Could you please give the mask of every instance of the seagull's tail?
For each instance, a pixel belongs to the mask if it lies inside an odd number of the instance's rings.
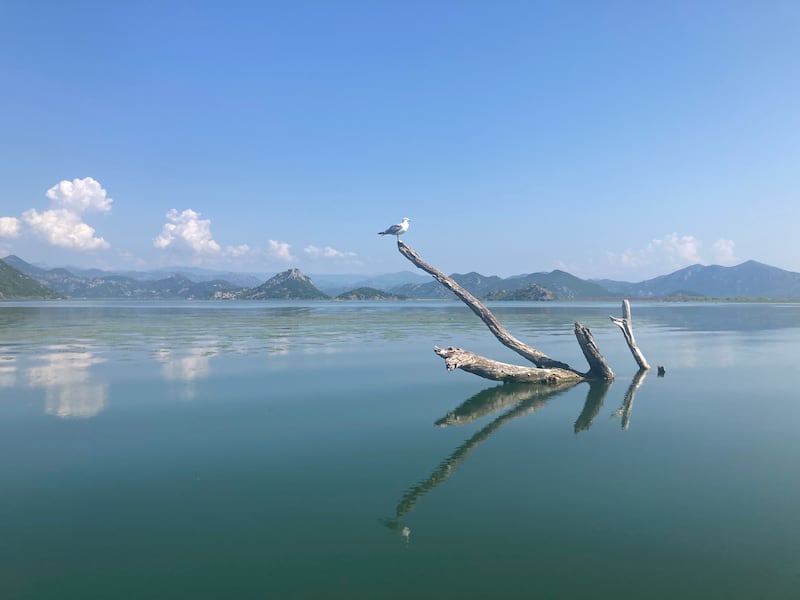
[[[382,236],[387,234],[388,233],[384,231],[382,232],[378,232],[378,235],[382,235]]]

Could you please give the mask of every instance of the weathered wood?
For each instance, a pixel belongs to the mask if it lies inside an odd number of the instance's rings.
[[[400,253],[416,266],[431,275],[460,299],[482,320],[497,339],[504,345],[533,363],[538,367],[573,370],[565,363],[552,359],[542,352],[528,345],[511,335],[488,309],[476,298],[452,279],[424,261],[414,250],[398,239],[397,245]]]
[[[608,366],[598,348],[589,329],[579,323],[575,323],[575,335],[590,367],[588,372],[582,373],[563,362],[555,360],[511,335],[488,309],[476,298],[452,279],[422,259],[414,250],[398,239],[397,245],[400,253],[416,266],[430,274],[445,287],[451,291],[478,316],[501,343],[530,361],[545,372],[537,373],[533,370],[494,361],[460,349],[447,349],[448,354],[443,354],[440,348],[435,349],[436,353],[446,359],[448,371],[459,368],[485,378],[507,382],[522,381],[526,382],[549,383],[564,381],[601,380],[613,381],[614,374]],[[563,372],[570,372],[575,377],[571,377]]]
[[[457,368],[484,378],[497,381],[533,383],[553,385],[568,382],[577,383],[583,380],[584,376],[571,370],[566,369],[526,367],[514,365],[493,360],[459,348],[451,347],[446,348],[434,347],[434,352],[444,359],[448,372]]]
[[[610,320],[621,329],[627,344],[632,354],[640,369],[649,370],[650,366],[638,346],[634,338],[630,305],[629,300],[625,299],[622,302],[622,308],[623,314],[622,318],[615,317],[609,315]]]
[[[580,322],[576,322],[574,326],[575,334],[579,345],[590,367],[589,371],[584,376],[585,379],[611,381],[614,379],[614,373],[607,364],[604,358],[600,352],[588,327],[584,326]]]

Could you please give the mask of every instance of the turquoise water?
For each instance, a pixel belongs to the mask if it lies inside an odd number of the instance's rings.
[[[636,339],[651,364],[664,364],[667,376],[636,378],[636,365],[607,314],[620,314],[619,304],[496,304],[491,307],[512,333],[556,358],[584,367],[571,327],[575,319],[589,325],[618,379],[610,387],[584,384],[560,391],[496,384],[462,372],[448,373],[431,347],[455,345],[519,365],[524,361],[500,345],[470,311],[459,303],[238,303],[55,302],[0,304],[0,598],[573,598],[795,598],[800,581],[800,435],[800,407],[795,378],[800,349],[800,304],[632,304]]]

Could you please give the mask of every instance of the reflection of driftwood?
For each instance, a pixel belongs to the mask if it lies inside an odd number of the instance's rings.
[[[612,322],[620,328],[631,352],[640,369],[646,370],[650,367],[644,356],[638,347],[634,338],[631,315],[630,304],[628,300],[624,299],[622,303],[623,318],[609,316]]]
[[[644,369],[640,369],[634,376],[630,385],[626,393],[621,407],[613,413],[612,417],[621,417],[621,423],[622,429],[628,429],[630,422],[630,418],[636,392],[646,377],[648,370]]]
[[[416,266],[430,274],[445,287],[451,291],[477,315],[502,344],[532,362],[539,369],[547,369],[550,373],[543,375],[532,373],[538,369],[515,367],[512,373],[507,369],[511,366],[469,353],[471,359],[463,361],[459,359],[447,363],[448,370],[460,368],[481,376],[504,381],[535,381],[541,383],[551,383],[560,381],[613,380],[614,375],[597,348],[590,330],[582,324],[575,322],[575,334],[582,351],[590,367],[588,372],[582,374],[565,363],[552,359],[540,351],[522,342],[510,334],[487,308],[476,298],[452,279],[424,261],[415,251],[398,239],[397,245],[400,253]],[[435,351],[447,361],[449,357],[438,350]],[[478,362],[481,367],[474,367]]]
[[[576,420],[574,426],[574,431],[576,434],[589,429],[597,416],[603,404],[606,395],[611,386],[610,382],[590,382],[586,400],[582,411]]]
[[[537,397],[545,397],[549,399],[557,392],[572,387],[571,383],[560,386],[532,386],[524,384],[510,383],[485,389],[465,401],[455,409],[449,412],[435,423],[438,426],[442,427],[466,424],[497,411],[509,408],[523,401],[530,401]]]
[[[572,387],[570,384],[554,387],[527,386],[528,394],[521,393],[523,388],[519,387],[511,391],[511,395],[517,402],[516,406],[500,416],[480,430],[463,443],[436,468],[431,475],[410,488],[405,492],[396,506],[395,517],[382,521],[388,528],[407,537],[410,531],[401,522],[402,517],[413,509],[419,500],[426,494],[447,479],[469,454],[503,425],[516,418],[539,410],[553,397]],[[480,402],[490,405],[502,404],[508,397],[505,392],[506,386],[500,386],[487,391]],[[479,405],[476,410],[482,410]]]

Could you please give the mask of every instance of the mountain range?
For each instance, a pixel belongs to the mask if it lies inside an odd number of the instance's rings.
[[[13,255],[0,260],[0,298],[42,298],[205,299],[305,300],[344,299],[453,299],[453,295],[436,281],[414,272],[404,272],[368,277],[357,275],[322,275],[311,278],[294,269],[271,275],[235,274],[188,268],[174,271],[122,272],[37,267]],[[692,265],[669,274],[636,283],[611,280],[585,280],[560,270],[519,275],[511,277],[485,276],[475,272],[450,276],[476,297],[493,300],[573,300],[627,298],[726,298],[759,299],[800,299],[800,274],[750,260],[734,267]]]
[[[46,287],[32,278],[0,260],[0,299],[19,298],[35,298],[50,299],[61,298],[64,297]]]

